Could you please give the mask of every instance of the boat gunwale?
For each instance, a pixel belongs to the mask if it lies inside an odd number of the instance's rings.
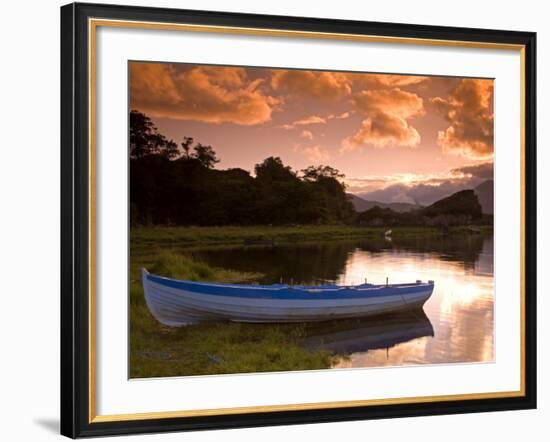
[[[368,284],[330,287],[316,286],[303,286],[277,285],[270,286],[215,283],[181,280],[157,275],[149,273],[146,269],[143,269],[143,275],[146,280],[150,282],[171,287],[177,290],[185,291],[189,288],[195,287],[200,290],[188,290],[194,293],[202,293],[214,296],[239,296],[248,298],[261,297],[259,292],[268,292],[273,295],[279,295],[283,298],[291,299],[295,296],[318,296],[336,294],[341,294],[347,297],[390,296],[390,295],[401,294],[405,296],[416,292],[409,289],[433,289],[434,285],[434,281],[409,283],[380,285]],[[241,290],[244,292],[238,294],[230,293],[216,293],[208,292],[204,293],[199,289],[210,290],[214,290],[224,289]]]

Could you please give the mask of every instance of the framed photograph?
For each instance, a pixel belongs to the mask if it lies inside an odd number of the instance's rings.
[[[535,68],[535,33],[72,3],[61,8],[61,241],[61,433],[72,437],[289,424],[536,408],[536,217]]]

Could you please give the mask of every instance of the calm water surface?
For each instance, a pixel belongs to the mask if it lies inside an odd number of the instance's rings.
[[[195,257],[215,266],[242,271],[259,272],[265,275],[260,283],[280,282],[302,284],[333,282],[340,284],[357,284],[365,281],[383,284],[388,276],[390,283],[411,282],[418,279],[435,281],[434,293],[422,310],[359,320],[337,321],[307,325],[307,336],[302,344],[312,348],[324,348],[349,356],[339,362],[337,367],[359,367],[437,363],[493,361],[494,355],[493,314],[494,310],[493,281],[493,238],[479,235],[461,235],[436,238],[417,238],[388,241],[383,239],[352,241],[335,241],[312,244],[286,244],[273,247],[238,247],[196,250],[192,252]]]

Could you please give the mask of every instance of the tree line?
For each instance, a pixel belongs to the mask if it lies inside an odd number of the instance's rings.
[[[441,227],[474,223],[491,224],[492,216],[483,215],[477,196],[473,190],[460,191],[427,207],[404,213],[376,206],[366,211],[358,213],[348,197],[343,179],[344,175],[330,166],[310,166],[298,172],[284,164],[281,158],[272,156],[255,165],[253,174],[240,168],[214,169],[220,160],[212,146],[195,141],[192,137],[184,136],[179,143],[163,136],[148,116],[134,109],[130,113],[130,220],[133,225],[229,225],[356,224],[372,226],[418,226],[425,225]]]
[[[220,170],[213,168],[220,161],[212,146],[202,144],[189,137],[184,137],[179,144],[161,134],[149,117],[138,111],[132,110],[130,116],[130,218],[133,225],[224,225],[352,223],[356,213],[345,192],[344,175],[330,166],[312,166],[300,171],[295,171],[278,157],[270,157],[255,165],[254,174],[239,168]]]

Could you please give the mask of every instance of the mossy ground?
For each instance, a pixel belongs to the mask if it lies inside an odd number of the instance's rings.
[[[213,268],[204,263],[196,262],[184,255],[163,251],[155,256],[133,256],[130,287],[130,377],[135,378],[255,372],[299,370],[329,368],[336,356],[326,351],[313,351],[301,347],[298,342],[303,336],[305,327],[301,324],[246,324],[225,322],[203,323],[177,328],[163,326],[152,317],[145,303],[140,278],[140,268],[146,265],[152,273],[181,279],[226,282],[250,282],[262,275]]]

